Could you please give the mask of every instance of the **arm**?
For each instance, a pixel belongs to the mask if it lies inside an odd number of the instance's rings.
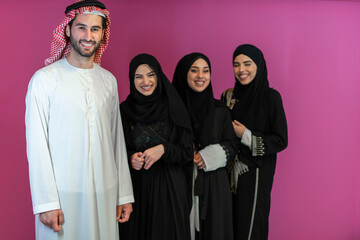
[[[63,214],[60,208],[60,204],[57,187],[54,175],[53,166],[49,147],[48,128],[49,114],[50,110],[49,101],[49,96],[55,88],[54,81],[41,72],[37,72],[30,81],[26,98],[26,111],[25,118],[26,130],[27,152],[29,167],[30,184],[31,190],[34,214],[40,214],[40,218],[41,222],[55,231],[59,231],[63,222]]]
[[[253,152],[256,147],[263,142],[264,146],[264,155],[268,155],[273,154],[279,152],[283,150],[287,147],[288,142],[287,127],[287,123],[285,113],[282,102],[281,95],[275,90],[271,90],[269,98],[270,119],[270,123],[271,129],[269,133],[264,133],[252,131],[253,137],[252,144],[253,148]]]
[[[168,142],[155,146],[144,151],[141,157],[143,157],[145,162],[144,169],[149,169],[154,163],[162,158],[162,160],[168,163],[175,164],[185,164],[192,161],[193,153],[190,136],[185,134],[186,130],[181,131],[175,127],[173,131],[176,139],[178,139],[173,143]]]
[[[287,144],[287,126],[285,113],[284,111],[280,94],[277,91],[273,90],[270,95],[269,107],[270,111],[269,115],[270,119],[270,123],[271,129],[269,133],[265,133],[257,131],[251,131],[244,126],[240,123],[236,121],[236,127],[234,127],[235,132],[240,129],[240,125],[244,127],[245,129],[241,138],[241,143],[247,146],[251,151],[253,156],[264,156],[273,154],[281,151],[286,148]]]
[[[206,165],[203,171],[210,171],[215,170],[221,167],[225,167],[227,164],[231,164],[234,159],[238,145],[238,140],[234,132],[231,122],[231,117],[229,112],[225,106],[220,108],[222,117],[221,122],[222,122],[221,131],[220,142],[215,144],[208,145],[203,149],[199,151],[199,152],[204,160]]]
[[[114,93],[112,121],[113,126],[112,127],[112,139],[113,137],[115,159],[118,175],[118,181],[119,185],[117,206],[125,206],[126,204],[134,202],[133,190],[132,185],[129,168],[127,151],[124,137],[124,133],[121,119],[120,114],[119,103],[117,91],[117,86],[114,86]]]
[[[227,158],[226,154],[223,148],[220,144],[211,144],[200,150],[198,154],[200,155],[200,157],[194,158],[194,161],[200,169],[204,169],[205,172],[212,171],[213,171],[219,168],[224,167],[226,166]],[[202,160],[205,164],[205,167],[201,162]]]
[[[191,134],[189,130],[180,128],[174,126],[173,132],[174,137],[174,141],[172,142],[165,143],[163,144],[164,148],[164,154],[162,158],[162,160],[168,163],[175,164],[185,165],[193,162],[194,151],[193,150],[193,143]]]

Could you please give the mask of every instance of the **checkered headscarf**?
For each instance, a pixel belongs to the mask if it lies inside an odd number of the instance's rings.
[[[70,42],[67,37],[65,33],[66,27],[70,21],[74,19],[77,14],[81,14],[86,11],[90,12],[94,11],[98,11],[102,13],[106,16],[106,28],[104,31],[104,35],[102,40],[98,49],[95,53],[94,60],[95,63],[100,64],[101,60],[101,57],[108,45],[109,38],[110,34],[110,26],[111,22],[109,16],[110,13],[105,9],[103,9],[93,6],[84,6],[86,7],[81,7],[77,9],[74,9],[67,13],[63,20],[61,22],[59,26],[54,29],[53,33],[53,37],[51,45],[50,57],[45,60],[45,65],[48,65],[60,59],[64,58],[68,56],[70,52]],[[78,3],[85,0],[77,0]]]

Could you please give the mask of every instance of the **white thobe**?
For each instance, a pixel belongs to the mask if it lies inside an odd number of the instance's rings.
[[[36,238],[46,240],[55,239],[78,240],[82,239],[93,240],[107,240],[118,239],[118,227],[116,219],[116,205],[120,205],[134,201],[121,120],[119,110],[119,103],[116,79],[110,72],[95,64],[92,69],[80,69],[69,64],[65,58],[37,71],[30,81],[26,98],[26,128],[27,150],[31,190],[36,229]],[[58,234],[40,222],[39,213],[56,209],[61,209],[64,214],[64,223],[61,230]]]

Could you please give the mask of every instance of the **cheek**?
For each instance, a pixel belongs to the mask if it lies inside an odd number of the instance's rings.
[[[238,73],[238,68],[233,68],[233,71],[235,75]]]
[[[136,89],[139,90],[140,88],[140,80],[135,80],[134,83]]]
[[[187,83],[190,87],[193,82],[193,77],[191,73],[188,73],[187,78]]]

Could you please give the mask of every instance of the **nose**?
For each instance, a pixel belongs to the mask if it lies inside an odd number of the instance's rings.
[[[150,81],[148,77],[144,77],[144,84],[147,85],[151,82]]]
[[[84,39],[87,40],[92,40],[92,33],[91,29],[87,29],[84,33]]]
[[[199,79],[202,79],[204,76],[203,72],[201,71],[199,71],[198,76]]]
[[[240,65],[239,67],[239,71],[242,72],[246,69],[245,68],[244,65]]]

